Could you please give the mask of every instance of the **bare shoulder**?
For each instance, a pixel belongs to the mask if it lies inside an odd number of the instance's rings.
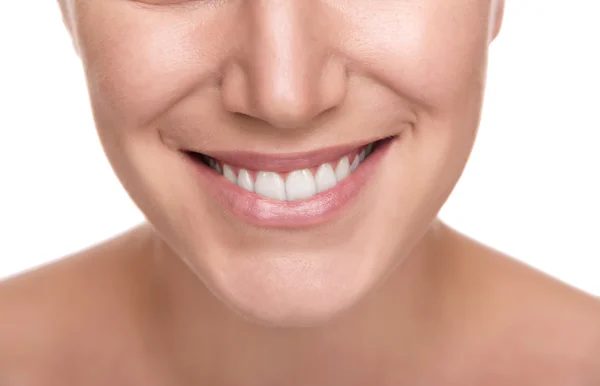
[[[88,354],[86,350],[111,350],[102,340],[102,335],[116,333],[121,322],[123,300],[135,300],[135,286],[126,287],[122,265],[119,261],[123,245],[136,241],[136,232],[128,232],[76,254],[47,265],[0,282],[0,385],[35,386],[39,384],[52,385],[52,376],[58,377],[71,373],[74,359]]]
[[[458,261],[471,293],[475,293],[474,307],[479,311],[479,321],[486,324],[488,354],[480,356],[487,362],[481,367],[504,374],[514,374],[515,369],[526,368],[532,377],[530,385],[540,381],[534,374],[544,379],[544,384],[587,386],[600,385],[600,299],[567,284],[496,250],[492,249],[455,232],[462,256]]]

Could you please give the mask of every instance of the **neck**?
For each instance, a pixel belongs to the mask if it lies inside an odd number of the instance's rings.
[[[427,348],[437,346],[433,340],[440,336],[441,311],[450,291],[443,287],[448,281],[442,279],[449,271],[448,263],[442,254],[448,229],[437,221],[428,231],[407,259],[378,287],[351,309],[322,325],[305,328],[273,328],[253,324],[233,312],[212,295],[198,278],[162,241],[156,241],[154,251],[158,293],[162,294],[159,306],[161,317],[158,328],[161,341],[174,372],[185,381],[215,384],[290,384],[290,380],[298,380],[298,384],[370,384],[385,377],[416,370],[417,364],[423,362],[423,356],[432,354]]]

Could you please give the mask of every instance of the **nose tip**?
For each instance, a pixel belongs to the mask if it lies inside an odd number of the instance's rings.
[[[307,84],[310,80],[306,77],[300,77],[300,80],[306,82],[295,85],[278,83],[273,81],[273,79],[266,79],[263,83],[272,83],[256,87],[256,99],[252,102],[253,110],[251,113],[257,117],[266,121],[279,128],[296,128],[304,124],[313,120],[318,116],[335,106],[334,100],[326,100],[320,92],[312,92]]]
[[[342,103],[346,94],[346,74],[344,66],[341,62],[331,58],[327,63],[321,64],[317,70],[296,66],[278,74],[272,70],[266,72],[264,68],[258,69],[247,68],[256,65],[252,63],[246,68],[238,64],[229,67],[223,77],[222,88],[221,92],[226,109],[230,112],[247,116],[267,122],[271,126],[281,129],[295,129],[306,126],[319,117],[334,109]]]
[[[331,54],[333,47],[323,36],[332,35],[325,30],[327,23],[314,21],[320,14],[316,9],[309,7],[302,1],[289,0],[284,2],[273,2],[271,7],[256,5],[262,2],[254,2],[246,14],[253,16],[240,22],[245,26],[239,30],[240,49],[231,56],[222,73],[221,93],[225,107],[230,112],[244,115],[267,122],[271,126],[281,129],[294,129],[302,127],[308,127],[313,120],[340,105],[346,97],[346,71],[344,62]]]

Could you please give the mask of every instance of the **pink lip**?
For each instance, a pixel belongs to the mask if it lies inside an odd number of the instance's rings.
[[[364,142],[364,143],[324,148],[308,152],[298,153],[274,154],[268,154],[240,151],[233,152],[217,151],[205,154],[222,162],[231,166],[236,166],[251,170],[265,170],[282,173],[307,168],[315,167],[327,162],[336,160],[347,154],[371,142]]]
[[[381,161],[395,139],[382,142],[366,160],[348,177],[331,189],[316,195],[308,199],[299,201],[281,201],[268,199],[243,189],[229,181],[224,177],[206,165],[193,159],[189,156],[185,157],[199,175],[204,187],[220,204],[245,221],[260,227],[295,228],[318,225],[330,221],[346,207],[351,203],[372,176],[376,167]],[[272,164],[268,166],[267,170],[273,170]],[[343,154],[347,149],[339,151]],[[330,153],[326,158],[331,158]],[[265,157],[259,162],[264,162]]]

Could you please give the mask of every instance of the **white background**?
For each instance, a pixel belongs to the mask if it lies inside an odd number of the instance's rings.
[[[492,44],[485,106],[479,137],[464,175],[440,216],[451,225],[479,240],[586,291],[600,295],[600,150],[600,95],[600,0],[507,0],[505,22],[499,38]],[[53,260],[96,243],[141,222],[143,218],[113,175],[96,137],[81,68],[62,25],[57,6],[53,0],[3,1],[0,15],[0,278]]]

